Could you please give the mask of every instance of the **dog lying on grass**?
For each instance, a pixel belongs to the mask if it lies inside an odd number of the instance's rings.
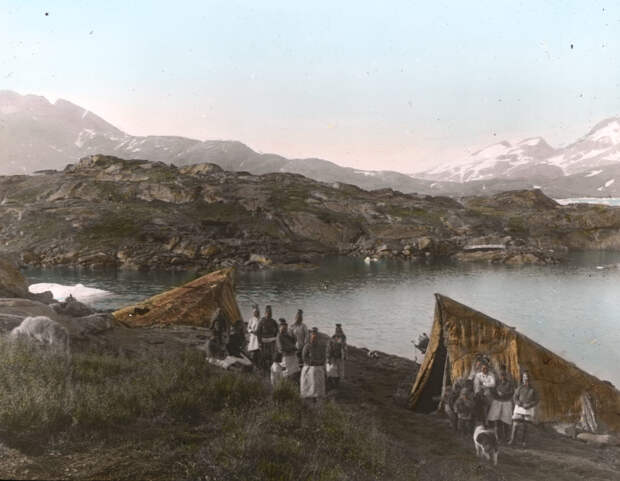
[[[13,339],[23,338],[31,340],[35,340],[60,352],[69,355],[70,352],[69,347],[69,335],[66,329],[59,323],[45,316],[36,316],[34,317],[28,317],[23,320],[20,325],[16,327],[10,332],[9,337]]]
[[[498,459],[498,441],[494,430],[485,428],[482,424],[476,426],[474,431],[473,438],[477,456],[493,462],[494,465],[497,465]]]

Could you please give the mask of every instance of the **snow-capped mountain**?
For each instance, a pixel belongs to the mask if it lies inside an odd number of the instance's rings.
[[[320,181],[350,183],[367,189],[392,188],[406,192],[431,193],[443,193],[442,184],[413,178],[405,174],[389,171],[364,171],[339,166],[331,162],[320,159],[290,159],[274,154],[262,154],[237,141],[208,140],[204,141],[176,136],[132,136],[118,129],[93,113],[61,98],[52,104],[45,97],[0,91],[0,174],[20,174],[49,169],[61,169],[87,155],[100,153],[125,158],[136,158],[169,163],[179,166],[205,162],[216,163],[226,170],[248,171],[254,174],[263,174],[273,172],[285,172],[298,173]]]
[[[591,169],[620,162],[620,118],[610,118],[600,122],[592,128],[588,134],[561,150],[546,160],[546,162],[559,167],[568,175]]]
[[[462,160],[440,165],[431,170],[414,175],[418,177],[440,181],[466,182],[496,179],[529,179],[536,183],[543,183],[549,180],[593,170],[603,166],[620,163],[620,118],[610,118],[600,122],[587,134],[573,143],[563,148],[552,148],[544,139],[537,137],[525,139],[515,145],[505,141],[487,147]]]
[[[465,182],[498,178],[509,179],[520,178],[530,171],[532,164],[541,164],[543,160],[554,154],[555,150],[541,137],[527,138],[515,145],[511,145],[507,140],[487,147],[472,154],[465,162],[459,161],[441,165],[420,175],[420,177],[435,180],[459,182]],[[548,165],[543,165],[536,174],[546,178],[556,176],[561,173],[558,169]]]

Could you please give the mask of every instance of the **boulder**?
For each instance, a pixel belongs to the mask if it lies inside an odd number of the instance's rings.
[[[417,246],[420,251],[423,251],[431,247],[432,242],[432,238],[428,237],[422,237],[417,240]]]
[[[246,264],[259,264],[264,266],[268,266],[272,263],[271,259],[263,255],[257,254],[251,254]]]
[[[28,284],[26,280],[17,267],[13,262],[6,258],[0,256],[0,297],[10,297],[25,298],[29,297]]]
[[[70,295],[66,301],[52,304],[50,306],[56,313],[67,316],[72,317],[83,317],[88,316],[94,314],[95,311],[89,307],[85,304],[78,301]]]
[[[177,288],[161,293],[142,302],[119,310],[113,313],[114,318],[119,322],[129,327],[144,327],[156,325],[177,325],[208,326],[213,313],[219,308],[223,311],[230,324],[242,318],[235,296],[234,285],[234,269],[223,269],[206,275]]]

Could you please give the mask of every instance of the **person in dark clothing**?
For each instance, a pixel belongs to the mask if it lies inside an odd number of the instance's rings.
[[[227,341],[226,337],[228,333],[228,320],[225,313],[218,307],[214,312],[210,320],[209,326],[220,344],[224,345]]]
[[[272,310],[269,304],[265,309],[265,316],[260,320],[257,332],[257,336],[259,341],[263,366],[263,370],[267,372],[269,370],[274,358],[276,351],[276,340],[279,330],[278,324],[272,316]]]
[[[232,333],[229,337],[229,340],[226,346],[228,351],[231,356],[241,357],[243,351],[245,346],[244,324],[242,320],[238,320],[232,327]]]
[[[499,378],[494,389],[491,405],[488,414],[488,421],[493,422],[495,427],[496,436],[499,442],[506,442],[508,439],[512,422],[512,410],[513,412],[512,400],[514,392],[514,384],[507,372],[506,366],[502,365],[499,372]]]
[[[328,366],[327,367],[327,387],[333,386],[338,387],[341,379],[344,379],[345,369],[345,363],[347,347],[346,342],[346,336],[343,331],[341,324],[336,324],[335,332],[331,339],[328,341],[326,354]]]
[[[280,327],[280,331],[277,336],[276,343],[277,352],[282,355],[282,363],[285,369],[284,376],[290,379],[295,379],[300,377],[296,374],[300,372],[299,364],[297,360],[296,349],[296,339],[294,335],[289,332],[287,321],[283,318],[279,318]]]
[[[206,342],[206,352],[207,358],[218,360],[222,360],[226,358],[228,354],[227,350],[221,343],[216,335],[214,329],[211,329],[211,335],[210,339]]]

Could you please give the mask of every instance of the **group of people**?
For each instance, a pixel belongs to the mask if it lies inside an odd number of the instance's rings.
[[[238,321],[227,329],[225,325],[225,315],[220,311],[216,311],[211,322],[211,338],[207,344],[207,357],[212,362],[226,369],[238,361],[242,366],[253,367],[270,374],[272,386],[284,380],[298,384],[302,398],[319,399],[325,397],[327,388],[338,387],[340,382],[344,377],[344,371],[347,347],[346,338],[341,324],[336,324],[334,334],[325,342],[319,335],[318,328],[308,329],[303,320],[303,311],[299,309],[291,326],[284,318],[274,319],[271,306],[267,305],[261,318],[258,305],[254,305],[252,316],[248,322]]]
[[[523,372],[520,385],[516,386],[508,372],[505,365],[501,365],[497,374],[493,369],[487,356],[479,356],[467,378],[458,380],[445,390],[443,400],[444,409],[451,421],[453,428],[464,435],[472,434],[475,425],[481,425],[494,428],[498,441],[513,444],[517,441],[517,436],[521,432],[521,443],[524,447],[526,442],[528,424],[534,420],[536,406],[540,400],[537,390],[531,385],[529,373]]]

